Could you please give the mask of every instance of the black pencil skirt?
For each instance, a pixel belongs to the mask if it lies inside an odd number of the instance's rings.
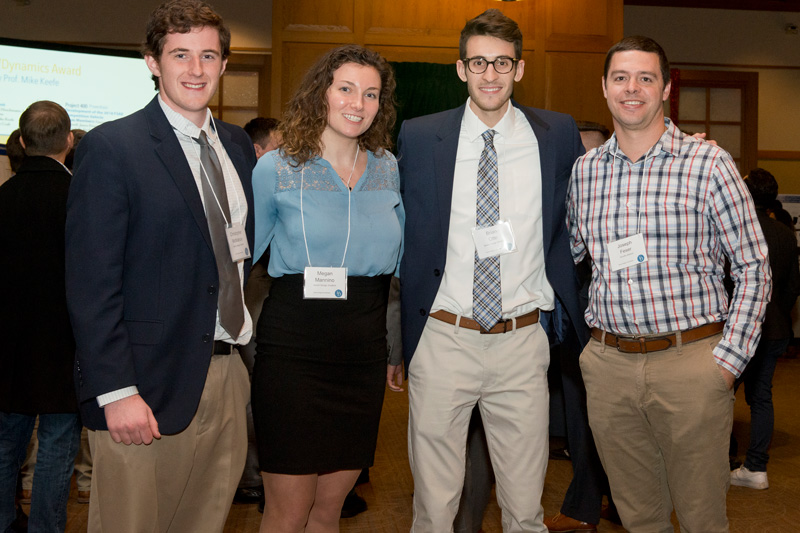
[[[252,406],[261,470],[269,473],[292,474],[326,473],[341,470],[356,470],[372,466],[384,393],[387,360],[386,313],[390,276],[348,278],[348,297],[347,301],[303,300],[303,275],[285,275],[274,280],[257,325],[257,352],[252,381]]]

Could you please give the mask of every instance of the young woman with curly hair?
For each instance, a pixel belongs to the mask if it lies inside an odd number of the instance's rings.
[[[399,369],[387,366],[386,310],[390,277],[397,271],[401,254],[404,217],[396,160],[389,150],[391,129],[395,121],[393,72],[380,54],[356,45],[345,45],[329,51],[313,65],[290,101],[280,127],[282,146],[261,158],[253,174],[256,224],[256,259],[270,246],[269,274],[275,279],[257,326],[258,347],[253,379],[252,402],[266,502],[261,531],[337,532],[341,506],[362,468],[372,466],[384,391],[384,378],[391,382]]]

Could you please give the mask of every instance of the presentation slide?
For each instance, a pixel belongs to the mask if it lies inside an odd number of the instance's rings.
[[[87,48],[63,49],[47,49],[44,44],[0,39],[0,144],[5,144],[9,134],[18,127],[19,116],[31,103],[41,100],[51,100],[63,106],[70,116],[73,129],[82,129],[87,131],[100,124],[129,114],[145,106],[156,94],[149,70],[142,58],[113,55],[113,51],[95,51]]]

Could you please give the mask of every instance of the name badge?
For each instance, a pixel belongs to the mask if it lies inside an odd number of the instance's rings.
[[[510,221],[505,221],[500,221],[495,225],[482,228],[472,228],[472,234],[476,252],[481,260],[490,257],[499,256],[518,251]]]
[[[237,223],[230,226],[226,227],[226,234],[232,261],[237,262],[240,260],[250,258],[251,256],[244,227],[241,223]]]
[[[347,267],[306,267],[304,271],[304,299],[322,299],[347,300]]]
[[[648,260],[642,234],[638,233],[628,237],[612,242],[607,245],[607,250],[609,255],[612,271],[616,271],[647,262]]]

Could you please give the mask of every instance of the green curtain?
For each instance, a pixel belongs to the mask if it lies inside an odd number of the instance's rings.
[[[468,95],[466,84],[457,75],[455,63],[447,64],[440,64],[416,62],[390,62],[394,70],[397,83],[396,94],[397,104],[397,120],[394,131],[394,140],[396,141],[401,124],[405,120],[458,107],[466,102]]]

